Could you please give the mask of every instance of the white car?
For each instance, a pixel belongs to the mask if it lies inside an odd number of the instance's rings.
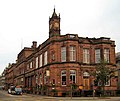
[[[8,89],[8,94],[11,94],[11,89]]]

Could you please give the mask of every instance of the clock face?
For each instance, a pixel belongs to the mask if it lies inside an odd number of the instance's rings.
[[[59,27],[59,23],[56,22],[54,25],[54,27],[58,28]]]

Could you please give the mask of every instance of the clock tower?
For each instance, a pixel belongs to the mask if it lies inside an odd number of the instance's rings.
[[[55,36],[59,36],[60,34],[60,13],[59,16],[56,14],[55,9],[55,7],[51,18],[49,18],[49,38]]]

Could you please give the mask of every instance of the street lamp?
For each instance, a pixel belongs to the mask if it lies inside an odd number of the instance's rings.
[[[41,82],[41,95],[43,95],[43,86]]]
[[[71,94],[71,100],[72,98],[72,80],[70,80],[70,84]]]

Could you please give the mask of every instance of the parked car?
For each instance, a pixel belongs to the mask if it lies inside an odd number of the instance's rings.
[[[10,86],[8,90],[8,94],[11,94],[11,90],[15,87],[14,86]]]
[[[17,88],[16,86],[15,90],[15,94],[20,95],[22,95],[22,88]]]
[[[11,94],[11,89],[9,87],[8,92],[8,94]]]
[[[21,95],[22,93],[22,88],[18,86],[12,86],[9,90],[8,88],[8,93],[11,94]]]

